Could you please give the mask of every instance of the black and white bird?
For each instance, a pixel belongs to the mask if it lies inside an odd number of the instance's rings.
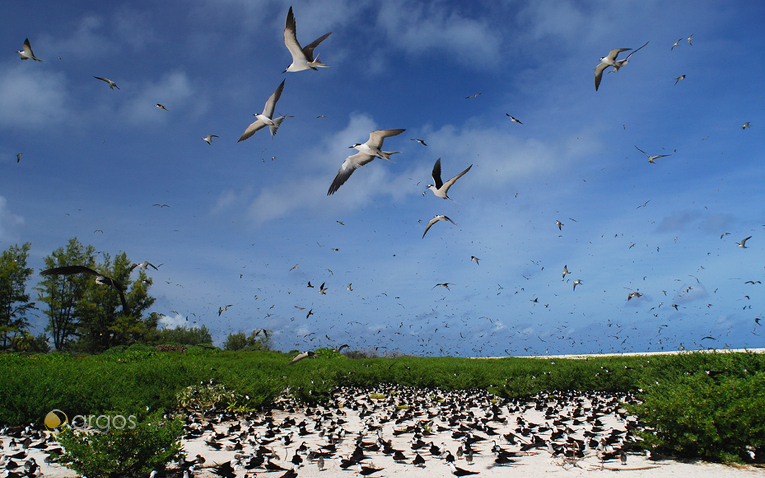
[[[513,116],[512,116],[507,113],[506,112],[506,116],[508,116],[511,120],[511,121],[522,125],[523,123],[517,119]]]
[[[646,42],[646,43],[637,49],[633,51],[625,58],[621,60],[618,60],[614,61],[614,70],[611,70],[618,72],[618,70],[629,62],[629,58],[635,53],[647,45],[650,42]]]
[[[124,313],[129,314],[129,310],[127,306],[124,291],[125,289],[123,285],[117,281],[98,272],[85,266],[75,265],[49,269],[39,273],[44,276],[53,275],[68,275],[81,274],[83,273],[95,276],[95,284],[105,285],[114,290],[117,291],[120,297]]]
[[[745,238],[739,243],[737,243],[738,247],[744,248],[748,247],[745,244],[747,240],[748,240],[753,236],[749,236]]]
[[[447,463],[451,469],[452,473],[456,476],[460,477],[465,476],[478,474],[478,472],[476,471],[467,470],[462,468],[457,467],[452,463],[451,462],[447,462]]]
[[[292,8],[291,6],[286,17],[284,32],[284,42],[292,57],[292,64],[282,73],[291,72],[295,72],[310,69],[317,70],[317,67],[327,67],[318,60],[318,54],[315,59],[313,55],[313,50],[333,32],[327,33],[302,49],[296,37],[296,23]]]
[[[166,107],[164,105],[157,103],[159,104],[155,104],[155,107],[159,108],[157,109],[161,109],[167,111],[168,111]]]
[[[462,172],[448,180],[444,183],[441,178],[441,158],[439,158],[434,165],[432,172],[432,177],[434,181],[434,185],[428,185],[428,189],[432,191],[438,197],[445,199],[450,199],[447,194],[449,189],[456,181],[458,179],[464,175],[472,168],[472,164]]]
[[[596,92],[598,89],[602,79],[603,71],[610,66],[615,66],[616,58],[620,52],[632,50],[630,48],[619,48],[615,49],[612,49],[607,56],[603,57],[599,60],[602,62],[598,64],[595,70],[595,86]]]
[[[120,89],[116,84],[115,82],[109,79],[101,77],[94,76],[95,79],[98,79],[105,82],[109,84],[111,90],[112,89],[117,88],[118,90]]]
[[[255,114],[257,120],[249,125],[239,139],[238,142],[244,141],[252,136],[256,132],[268,125],[272,137],[275,135],[281,123],[286,116],[281,116],[273,118],[275,106],[281,96],[285,83],[285,79],[281,83],[268,99],[261,114]]]
[[[18,51],[21,60],[25,60],[32,59],[39,62],[43,61],[35,56],[32,50],[31,45],[28,38],[26,38],[22,48],[23,49]]]
[[[137,267],[144,270],[150,267],[156,270],[158,270],[158,268],[151,263],[147,261],[144,261],[140,263],[133,263],[130,268],[130,272],[131,271]]]
[[[332,195],[345,183],[355,170],[379,157],[390,161],[390,155],[399,153],[397,152],[387,152],[380,149],[385,138],[395,136],[405,131],[405,129],[389,129],[387,130],[378,130],[371,132],[368,142],[349,146],[358,150],[358,153],[347,157],[341,166],[328,191],[327,195]]]
[[[423,145],[423,146],[427,146],[427,145],[424,140],[413,138],[412,137],[411,141],[415,141]]]
[[[642,150],[635,145],[635,148],[642,153],[648,158],[648,162],[651,163],[655,164],[655,159],[671,156],[671,154],[658,155],[652,156]]]
[[[211,145],[213,143],[212,138],[216,138],[220,136],[216,135],[208,134],[207,136],[202,138],[203,140],[204,141]]]
[[[288,366],[292,365],[306,358],[312,358],[319,354],[312,351],[307,351],[302,353],[301,353],[294,357],[287,365]]]
[[[457,225],[451,219],[444,215],[436,215],[434,218],[429,221],[424,232],[422,236],[422,238],[424,238],[429,229],[437,222],[443,220],[448,221],[455,225]]]
[[[685,79],[686,77],[686,75],[685,74],[678,77],[674,78],[676,81],[675,85],[681,80]]]

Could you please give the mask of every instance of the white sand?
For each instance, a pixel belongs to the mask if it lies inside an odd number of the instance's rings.
[[[764,477],[765,468],[750,466],[730,466],[700,462],[686,462],[668,459],[654,461],[637,452],[627,454],[627,465],[621,465],[618,459],[601,461],[596,450],[587,448],[583,459],[567,459],[562,456],[553,456],[547,448],[533,449],[519,457],[513,465],[496,466],[491,448],[493,438],[505,450],[518,451],[521,446],[509,444],[501,435],[509,432],[516,433],[519,416],[523,423],[550,424],[554,418],[569,415],[577,406],[567,401],[554,416],[547,417],[530,403],[511,414],[506,405],[501,409],[504,422],[488,421],[489,426],[496,428],[497,436],[487,436],[486,432],[476,431],[477,435],[488,438],[472,446],[477,452],[471,465],[463,458],[455,460],[458,467],[478,472],[477,476],[496,477],[522,473],[525,478],[560,476],[613,476],[613,472],[622,472],[631,477],[660,477],[675,476],[727,478]],[[383,439],[392,441],[393,448],[403,451],[409,460],[407,464],[395,463],[391,457],[371,450],[364,453],[371,458],[363,462],[383,470],[368,476],[444,477],[453,475],[443,459],[430,454],[428,446],[418,451],[426,461],[426,467],[420,468],[410,464],[416,453],[410,449],[413,433],[393,436],[393,430],[430,419],[426,415],[397,424],[392,421],[382,422],[393,412],[402,413],[402,405],[418,406],[401,395],[389,395],[383,400],[369,398],[369,393],[362,393],[347,401],[339,400],[318,410],[344,413],[346,437],[338,446],[338,455],[348,456],[354,448],[354,441],[364,426],[358,412],[349,407],[352,401],[377,409],[362,420],[368,425],[381,426]],[[281,458],[273,460],[286,468],[293,468],[288,459],[294,456],[296,448],[304,442],[309,449],[318,450],[319,445],[328,443],[317,431],[329,426],[329,421],[323,421],[316,428],[316,417],[304,414],[305,407],[298,407],[291,411],[273,410],[273,423],[280,424],[289,416],[299,423],[306,419],[310,436],[298,436],[298,428],[293,426],[283,430],[271,444],[266,445]],[[184,449],[190,459],[200,454],[207,460],[194,476],[212,477],[210,466],[232,460],[237,454],[252,455],[253,445],[245,438],[243,451],[215,451],[205,443],[211,433],[207,433],[201,438],[184,440]],[[315,462],[310,464],[303,453],[304,463],[297,470],[299,477],[361,476],[353,467],[343,471],[335,460],[326,459],[326,470],[320,471]],[[445,448],[455,455],[461,441],[453,438],[451,431],[443,431],[421,438],[426,442]],[[30,449],[30,454],[40,464],[45,477],[75,477],[76,473],[57,465],[43,464],[45,453]],[[624,430],[626,415],[620,416],[618,408],[600,418],[607,433],[613,430]],[[433,416],[432,430],[440,425],[448,428],[447,414],[437,400],[430,402],[436,405],[420,410]],[[258,475],[278,478],[284,471],[270,472],[260,468],[250,471],[239,469],[237,477]],[[569,424],[573,437],[580,439],[593,427],[585,421],[577,425]],[[478,419],[488,417],[489,401],[483,401],[482,406],[464,410]],[[225,421],[214,425],[216,432],[224,433],[234,421]],[[0,439],[6,446],[2,453],[9,455],[21,448],[8,448],[9,438],[3,435]],[[589,413],[590,399],[578,399],[585,415]],[[288,446],[283,446],[280,436],[291,434],[295,440]],[[375,432],[365,432],[363,442],[375,443]],[[256,430],[264,436],[266,426],[256,426],[249,434],[250,439]],[[285,399],[279,404],[288,409],[296,405]],[[419,397],[433,396],[434,391],[418,391]],[[547,397],[547,405],[556,406],[557,399]],[[252,414],[251,419],[261,421],[264,414]],[[441,398],[450,398],[446,392],[437,392]],[[551,431],[540,433],[547,440]],[[230,445],[229,439],[222,439],[221,444]],[[519,437],[528,441],[530,437]]]

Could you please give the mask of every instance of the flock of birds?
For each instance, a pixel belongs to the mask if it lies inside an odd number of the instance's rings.
[[[399,128],[371,131],[367,141],[349,146],[355,153],[346,157],[326,192],[328,196],[334,195],[356,170],[378,158],[391,162],[391,156],[399,152],[383,150],[383,143],[388,138],[394,138],[406,130]],[[303,48],[297,38],[296,22],[292,7],[290,7],[286,17],[283,34],[284,43],[292,58],[292,62],[283,72],[298,72],[326,67],[314,53],[315,49],[333,33],[329,31]],[[268,126],[271,136],[275,135],[284,120],[291,116],[285,115],[276,115],[276,106],[282,95],[285,85],[283,80],[266,101],[261,113],[256,113],[254,122],[247,126],[238,141],[247,140],[260,130]],[[626,48],[614,48],[601,59],[594,72],[594,85],[597,92],[605,73],[619,72],[630,60],[633,55],[647,46],[648,42],[636,49]],[[95,276],[95,282],[113,289],[119,294],[125,312],[129,313],[124,294],[125,287],[114,280],[84,266],[73,265],[44,271],[42,275],[58,275],[85,274]],[[457,181],[471,170],[472,164],[446,181],[442,180],[442,165],[439,157],[432,169],[433,184],[429,185],[423,195],[429,190],[438,198],[451,200],[448,194]],[[422,234],[422,240],[435,224],[443,221],[458,226],[453,219],[443,214],[436,214],[427,223]],[[26,39],[19,53],[21,59],[42,62],[34,54],[30,42]],[[674,153],[650,154],[635,145],[635,149],[646,156],[649,163],[656,164],[657,159],[668,157]],[[120,87],[110,78],[95,76],[97,80],[104,82],[113,90]],[[582,278],[574,278],[571,290],[576,291],[578,286],[587,287]],[[200,138],[211,146],[218,135],[209,134]],[[638,291],[630,291],[626,300],[639,299],[643,294]],[[519,119],[506,112],[507,117],[516,124],[524,125]],[[233,304],[228,304],[217,309],[219,316]],[[739,247],[745,248],[750,236],[737,243]],[[424,139],[410,138],[423,146],[428,146]],[[670,51],[682,45],[681,38],[671,46]],[[448,289],[452,283],[445,282],[434,285]],[[327,288],[323,282],[318,293],[325,295]],[[479,258],[471,255],[470,260],[479,265]],[[687,37],[688,46],[692,46],[693,34]],[[555,225],[562,231],[563,224],[559,219]],[[570,272],[564,265],[563,280]],[[751,128],[750,122],[745,122],[741,129]],[[675,78],[675,84],[687,76],[682,75]],[[471,100],[482,93],[476,93],[465,98]],[[624,59],[619,59],[619,54],[630,52]],[[167,110],[164,105],[157,103],[156,108]],[[314,309],[310,309],[305,318],[312,316]],[[17,163],[21,158],[21,153],[17,153]],[[154,204],[162,208],[168,204]],[[353,290],[349,282],[347,291]],[[677,310],[678,304],[671,304]]]
[[[541,393],[530,399],[501,399],[483,390],[444,391],[437,389],[417,389],[396,385],[380,385],[374,388],[338,387],[329,402],[308,406],[299,403],[287,392],[266,412],[241,414],[214,408],[189,413],[184,427],[187,458],[171,469],[170,476],[190,476],[253,477],[262,473],[281,478],[352,472],[362,476],[380,476],[392,473],[442,473],[448,470],[455,476],[479,475],[483,473],[522,471],[524,464],[537,463],[540,457],[552,459],[554,466],[605,469],[625,466],[629,454],[639,463],[645,464],[645,453],[632,448],[639,423],[622,408],[624,403],[637,403],[633,394],[571,393],[567,392]],[[45,453],[45,463],[56,462],[49,454],[62,452],[49,431],[26,428],[0,430],[8,441],[1,445],[0,465],[10,471],[6,477],[39,476],[39,467],[31,450]]]

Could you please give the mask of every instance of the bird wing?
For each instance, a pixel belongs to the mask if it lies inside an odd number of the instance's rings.
[[[329,32],[324,35],[302,49],[304,55],[309,63],[314,61],[313,50],[333,32]]]
[[[286,19],[284,33],[284,42],[291,54],[294,62],[303,59],[304,54],[296,37],[296,24],[292,8],[290,7]]]
[[[649,42],[646,42],[646,43],[637,49],[636,49],[629,54],[625,59],[626,60],[628,60],[633,54],[641,49],[646,46]]]
[[[740,244],[742,245],[740,246],[744,246],[744,244],[745,244],[747,240],[748,240],[753,236],[748,236],[748,237],[742,240]]]
[[[331,195],[339,189],[339,187],[343,185],[355,170],[364,165],[372,161],[375,157],[374,155],[370,155],[362,152],[360,152],[346,158],[341,166],[328,191],[327,195]]]
[[[50,275],[71,275],[75,274],[84,273],[96,276],[103,276],[94,270],[84,266],[78,265],[72,265],[49,269],[41,272],[40,274],[45,276]]]
[[[635,148],[639,151],[645,155],[650,158],[650,155],[649,155],[645,152],[639,148],[635,145]]]
[[[440,189],[442,187],[443,183],[441,179],[441,157],[436,162],[433,168],[432,172],[432,176],[436,189]]]
[[[279,86],[269,98],[265,104],[264,109],[262,114],[268,118],[272,118],[276,103],[277,103],[281,95],[283,90],[284,84],[286,80],[283,80]]]
[[[631,48],[618,48],[616,49],[612,49],[607,56],[608,59],[612,61],[616,60],[616,58],[620,52],[627,51],[631,50]]]
[[[604,70],[609,66],[604,63],[601,63],[596,66],[595,73],[595,77],[594,79],[596,92],[602,79],[602,75],[603,71]]]
[[[387,130],[379,130],[371,132],[369,140],[365,143],[372,149],[380,149],[382,146],[384,138],[394,136],[399,134],[405,131],[405,129],[389,129]]]
[[[430,228],[431,228],[433,224],[434,224],[441,219],[437,218],[439,217],[437,216],[435,217],[429,221],[424,232],[422,236],[423,239]]]
[[[29,41],[27,37],[23,45],[23,50],[26,56],[33,59],[37,60],[34,55],[33,51],[32,51],[30,42]]]
[[[107,83],[111,83],[110,82],[108,79],[101,77],[94,76],[95,79],[98,79]]]
[[[454,182],[465,174],[472,168],[472,163],[470,166],[460,173],[449,180],[445,183],[447,191],[454,183]]]
[[[303,352],[292,359],[287,365],[288,366],[298,362],[303,359],[308,357],[309,355],[309,353],[307,352]]]
[[[456,222],[455,224],[451,219],[446,216],[442,216],[442,219],[445,220],[446,220],[450,222],[456,226]]]
[[[257,131],[261,129],[267,125],[262,121],[263,120],[258,119],[247,127],[245,131],[241,136],[238,141],[239,142],[243,141],[249,138]]]

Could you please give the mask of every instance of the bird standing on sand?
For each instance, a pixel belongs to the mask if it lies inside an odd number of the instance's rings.
[[[369,141],[362,143],[358,143],[348,147],[357,149],[358,153],[347,157],[341,166],[328,191],[327,195],[332,195],[345,183],[355,170],[379,157],[390,161],[390,155],[399,153],[397,152],[388,152],[380,150],[385,138],[398,135],[406,130],[404,129],[389,129],[387,130],[377,130],[370,133]]]

